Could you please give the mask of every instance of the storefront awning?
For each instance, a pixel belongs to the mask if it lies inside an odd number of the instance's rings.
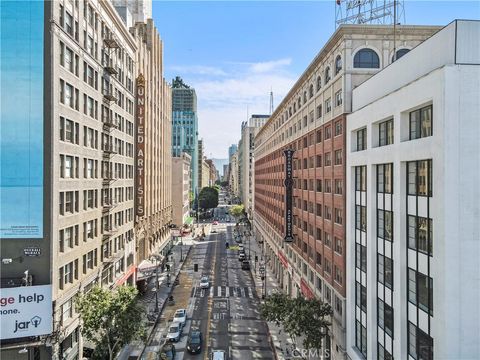
[[[148,260],[150,259],[145,259],[138,265],[137,270],[137,281],[146,279],[154,275],[157,267],[154,261]],[[160,267],[160,262],[158,262],[158,263]]]

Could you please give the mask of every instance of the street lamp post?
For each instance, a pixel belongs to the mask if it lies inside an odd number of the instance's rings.
[[[325,356],[322,358],[327,359],[331,359],[331,341],[328,328],[326,325],[322,325],[320,331],[321,329],[321,333],[324,338],[324,344],[325,344],[324,348]]]
[[[154,312],[157,313],[159,312],[159,308],[158,293],[159,287],[158,268],[158,258],[157,256],[153,256],[151,257],[155,259],[155,267],[156,265],[155,273],[156,277],[155,291],[155,308]]]

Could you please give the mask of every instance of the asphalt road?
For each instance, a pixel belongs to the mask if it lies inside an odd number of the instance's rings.
[[[183,341],[177,345],[178,359],[209,359],[212,350],[224,350],[229,360],[274,359],[273,353],[269,346],[266,323],[260,319],[259,308],[259,301],[250,271],[241,269],[241,264],[238,258],[238,251],[226,249],[225,242],[228,241],[230,245],[234,245],[233,232],[234,223],[221,223],[211,227],[217,232],[207,236],[203,242],[198,243],[190,253],[193,263],[198,263],[198,272],[192,274],[193,278],[193,285],[188,313],[191,320],[185,330],[189,332],[192,327],[200,328],[203,336],[203,348],[201,354],[192,355],[187,353]],[[199,281],[202,275],[208,275],[210,279],[210,289],[205,290],[199,289]],[[215,217],[219,219],[227,218],[225,205],[222,201],[215,211]]]

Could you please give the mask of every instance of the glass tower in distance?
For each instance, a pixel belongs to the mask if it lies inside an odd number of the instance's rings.
[[[181,156],[182,151],[188,153],[191,157],[191,190],[195,195],[196,186],[198,183],[198,128],[197,105],[196,90],[185,84],[181,78],[177,76],[172,82],[172,152],[172,156],[177,157]]]

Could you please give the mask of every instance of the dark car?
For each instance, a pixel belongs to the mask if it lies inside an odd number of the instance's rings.
[[[243,261],[241,266],[242,270],[250,270],[250,265],[249,261]]]
[[[173,360],[175,359],[176,351],[174,344],[166,343],[162,348],[160,351],[159,355],[161,360]]]
[[[190,331],[190,333],[187,342],[187,351],[192,354],[200,353],[202,348],[202,336],[201,332],[197,329]]]

